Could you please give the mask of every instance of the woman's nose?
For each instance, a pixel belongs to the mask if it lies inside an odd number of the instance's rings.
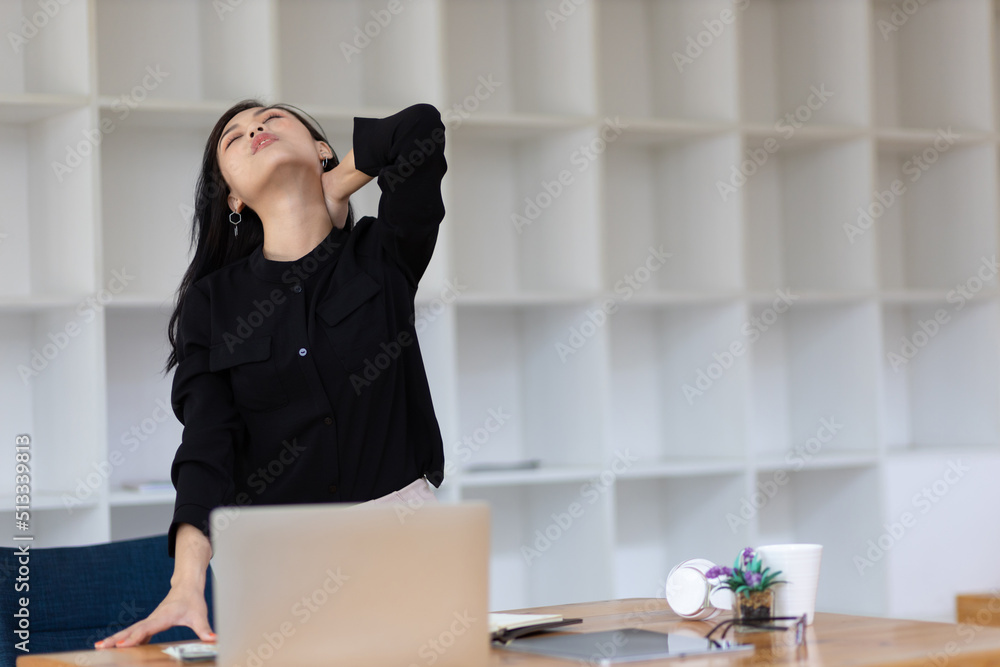
[[[256,131],[263,131],[263,127],[261,126],[259,126]],[[254,135],[255,131],[251,130],[250,135],[251,139]]]

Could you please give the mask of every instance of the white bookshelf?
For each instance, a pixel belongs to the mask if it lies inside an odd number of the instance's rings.
[[[174,494],[125,492],[126,482],[166,478],[181,431],[168,406],[171,375],[161,375],[172,296],[186,265],[193,189],[205,139],[216,117],[243,96],[294,103],[318,118],[341,156],[350,148],[353,115],[382,117],[421,100],[437,105],[448,128],[445,222],[417,297],[427,326],[419,336],[450,466],[439,494],[446,502],[484,497],[493,507],[491,609],[660,594],[669,567],[691,556],[726,562],[744,545],[791,540],[825,544],[819,603],[824,610],[947,620],[955,592],[1000,586],[993,564],[1000,533],[987,508],[996,506],[1000,446],[1000,281],[989,266],[998,246],[998,0],[929,0],[892,32],[893,3],[880,0],[598,0],[592,2],[433,0],[406,3],[349,59],[343,50],[387,4],[372,0],[90,1],[64,4],[18,49],[0,51],[0,361],[0,421],[6,441],[24,432],[33,436],[34,519],[38,546],[77,544],[166,532]],[[914,501],[958,460],[970,470],[862,573],[856,563]],[[24,0],[0,6],[0,21],[17,31],[40,7]],[[352,198],[357,216],[376,214],[379,192],[371,183]],[[470,473],[462,465],[541,460],[538,468]],[[524,556],[546,530],[559,536],[534,559]],[[905,339],[923,342],[903,364],[893,360]],[[557,522],[576,502],[581,512],[564,528]],[[13,457],[1,458],[0,477],[12,479]],[[930,336],[926,328],[942,310],[947,317]],[[675,53],[695,54],[678,69]]]

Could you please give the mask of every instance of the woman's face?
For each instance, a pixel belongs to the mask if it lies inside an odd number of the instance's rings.
[[[268,185],[280,186],[283,171],[294,178],[301,178],[303,170],[316,173],[317,177],[322,176],[321,159],[332,154],[327,143],[314,140],[306,126],[288,111],[280,108],[256,107],[241,112],[234,116],[226,126],[216,148],[218,161],[222,175],[230,189],[229,206],[235,211],[238,207],[234,197],[254,209],[255,197],[260,197]]]

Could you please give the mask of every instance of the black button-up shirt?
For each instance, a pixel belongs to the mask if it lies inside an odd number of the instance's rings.
[[[264,258],[261,245],[249,255],[193,283],[186,296],[178,325],[178,361],[172,385],[172,409],[185,428],[170,471],[177,495],[167,548],[173,557],[178,525],[190,522],[209,536],[208,512],[221,505],[368,501],[396,490],[425,475],[437,487],[444,478],[443,444],[416,335],[414,300],[418,282],[431,259],[444,211],[440,185],[446,171],[444,126],[436,107],[418,103],[383,119],[354,117],[353,146],[356,169],[376,178],[382,192],[377,217],[364,216],[350,230],[334,228],[318,246],[297,261],[275,261]]]

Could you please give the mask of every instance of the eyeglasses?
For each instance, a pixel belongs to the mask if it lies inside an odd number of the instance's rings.
[[[718,638],[723,639],[732,627],[745,627],[757,630],[786,630],[794,627],[795,646],[800,646],[804,643],[807,620],[807,616],[804,614],[798,617],[769,617],[749,619],[738,619],[734,618],[723,620],[712,628],[704,637],[717,646],[721,646],[712,635],[717,632],[720,628],[724,628]],[[794,626],[772,623],[775,621],[796,621]]]

